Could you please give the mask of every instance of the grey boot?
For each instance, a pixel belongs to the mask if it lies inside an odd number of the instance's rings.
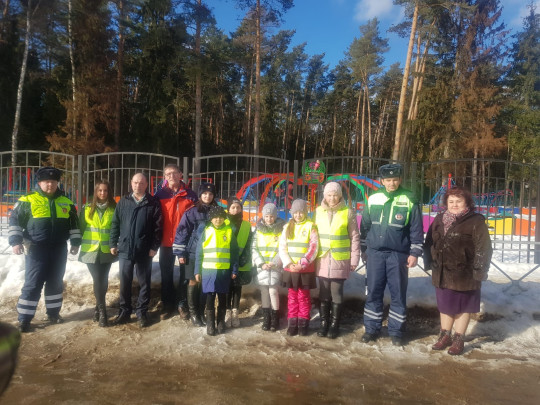
[[[98,325],[101,327],[107,327],[108,325],[108,319],[106,309],[106,305],[104,304],[99,304],[98,307]]]
[[[321,301],[319,310],[320,314],[320,327],[317,333],[318,337],[326,337],[328,333],[329,328],[330,308],[330,301]]]
[[[226,309],[224,308],[218,307],[217,314],[217,332],[218,334],[222,334],[224,333],[226,328],[225,323],[225,319]],[[208,317],[207,319],[207,326],[208,324]]]
[[[273,332],[277,331],[279,328],[279,310],[271,310],[271,317],[270,330]]]
[[[294,336],[298,334],[298,318],[289,318],[288,320],[288,324],[287,335],[292,336]]]
[[[262,311],[263,311],[263,315],[262,330],[264,331],[268,331],[270,330],[271,318],[270,308],[263,308]]]
[[[216,332],[215,321],[215,311],[216,310],[212,309],[210,310],[206,310],[206,321],[207,335],[211,336],[215,336]]]
[[[328,332],[328,336],[330,339],[334,339],[338,337],[341,317],[342,308],[342,304],[332,303],[332,314],[330,327]]]
[[[298,334],[301,336],[305,336],[308,334],[309,324],[309,319],[302,318],[298,318]]]

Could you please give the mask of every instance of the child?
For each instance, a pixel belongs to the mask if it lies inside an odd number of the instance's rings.
[[[316,210],[315,222],[319,233],[321,246],[316,263],[316,267],[319,284],[320,313],[321,323],[317,336],[335,339],[339,334],[340,321],[342,309],[344,284],[349,275],[358,266],[360,255],[360,242],[355,210],[348,208],[342,196],[341,186],[336,182],[328,182],[324,188],[324,197],[320,206]],[[330,321],[330,309],[332,314]]]
[[[316,226],[313,222],[307,219],[307,202],[298,198],[292,203],[290,211],[293,218],[286,225],[280,238],[279,253],[284,266],[283,281],[283,286],[288,288],[288,326],[287,335],[292,336],[298,334],[305,336],[308,332],[311,304],[310,289],[316,288],[316,284],[314,264],[319,248],[319,237]]]
[[[252,250],[253,263],[257,269],[257,279],[260,287],[262,304],[263,318],[262,330],[275,332],[279,327],[279,300],[278,285],[281,279],[282,267],[282,263],[278,253],[279,243],[279,239],[285,223],[282,219],[277,217],[277,207],[271,203],[267,203],[262,210],[262,218],[257,222],[255,235],[253,239]]]
[[[228,216],[226,223],[230,225],[233,231],[233,235],[238,243],[239,253],[239,257],[238,261],[239,267],[239,271],[238,276],[231,283],[229,292],[226,298],[227,307],[226,316],[226,326],[231,327],[236,327],[240,326],[238,315],[240,300],[242,292],[242,285],[248,285],[251,281],[251,272],[252,266],[251,253],[252,235],[250,222],[243,220],[243,210],[241,200],[233,196],[228,199]]]
[[[213,337],[216,333],[216,323],[215,306],[216,294],[218,299],[217,320],[217,332],[220,334],[225,332],[225,299],[232,279],[236,278],[238,273],[238,248],[236,240],[233,236],[232,228],[225,223],[226,213],[220,206],[213,206],[208,213],[209,223],[202,230],[196,253],[195,264],[195,277],[198,283],[202,281],[202,290],[206,297],[206,318],[207,334]]]

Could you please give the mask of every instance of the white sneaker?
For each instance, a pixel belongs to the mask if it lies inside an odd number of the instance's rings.
[[[232,326],[232,317],[231,310],[227,308],[225,318],[225,323],[226,327],[231,328]]]
[[[236,309],[232,309],[232,327],[238,327],[240,326],[240,322],[238,316],[238,310]]]

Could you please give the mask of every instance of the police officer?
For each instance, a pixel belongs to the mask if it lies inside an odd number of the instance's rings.
[[[376,340],[380,332],[383,315],[383,296],[387,284],[392,298],[388,318],[388,332],[394,345],[403,346],[403,334],[406,324],[406,296],[408,281],[408,269],[416,266],[418,257],[422,254],[423,236],[423,226],[420,208],[411,192],[401,187],[402,177],[402,166],[398,164],[388,164],[380,167],[379,171],[383,187],[369,197],[362,218],[360,231],[362,258],[367,264],[367,296],[364,312],[365,333],[361,339],[365,343]]]
[[[9,222],[9,243],[17,255],[24,253],[23,238],[28,242],[28,251],[25,263],[25,280],[17,306],[20,332],[26,332],[30,331],[30,323],[35,314],[42,288],[45,284],[45,304],[48,319],[50,323],[59,323],[63,321],[59,314],[63,299],[63,277],[65,272],[67,256],[67,238],[71,243],[70,253],[74,255],[78,253],[81,239],[76,209],[72,201],[64,195],[58,187],[61,175],[60,170],[52,167],[43,167],[38,170],[36,174],[38,185],[35,191],[20,198],[14,207]]]

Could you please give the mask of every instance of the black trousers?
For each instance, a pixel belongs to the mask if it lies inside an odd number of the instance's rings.
[[[132,305],[131,301],[132,295],[132,285],[134,273],[137,277],[140,288],[136,310],[137,317],[146,314],[148,310],[150,299],[151,277],[151,273],[152,257],[148,256],[147,258],[136,260],[122,259],[121,257],[119,261],[120,289],[120,313],[130,315],[132,312]]]

